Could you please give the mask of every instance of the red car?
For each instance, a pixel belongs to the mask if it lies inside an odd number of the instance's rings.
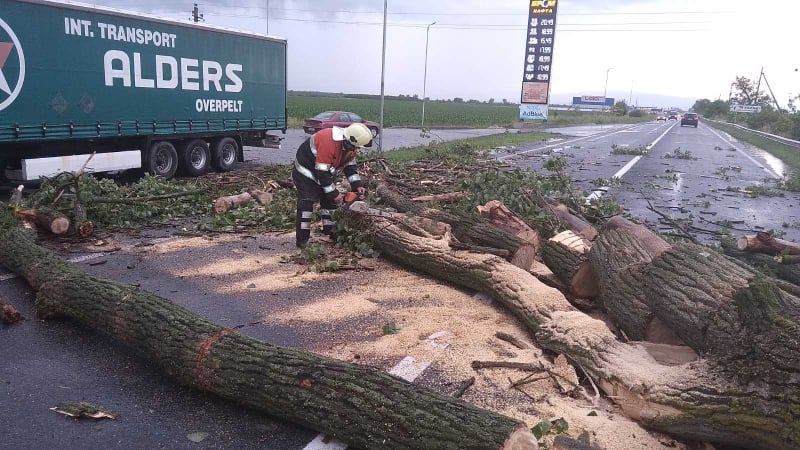
[[[304,119],[303,130],[308,134],[313,134],[317,131],[335,126],[344,128],[353,123],[363,123],[369,128],[375,138],[379,132],[379,124],[374,122],[365,120],[356,114],[351,112],[337,111],[327,111],[310,118]]]

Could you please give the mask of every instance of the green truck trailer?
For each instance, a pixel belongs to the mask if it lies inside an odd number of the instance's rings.
[[[141,167],[149,173],[169,178],[179,171],[187,175],[199,175],[212,168],[224,172],[243,159],[243,145],[278,147],[281,139],[269,131],[286,131],[286,71],[287,43],[283,39],[99,7],[45,0],[0,0],[0,177],[16,180],[33,180],[62,171],[74,171],[85,165],[91,171],[113,171]]]

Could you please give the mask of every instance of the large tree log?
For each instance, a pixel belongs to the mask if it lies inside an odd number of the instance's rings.
[[[21,230],[0,230],[0,237],[5,244],[0,249],[0,263],[24,277],[37,292],[37,313],[44,317],[64,316],[74,319],[98,331],[107,333],[157,364],[171,376],[183,384],[212,393],[243,405],[326,433],[361,448],[430,449],[536,449],[536,442],[523,423],[408,383],[399,378],[373,369],[328,358],[297,349],[270,345],[215,324],[181,307],[137,287],[100,278],[86,273],[31,242]]]
[[[566,230],[547,240],[542,248],[542,258],[544,262],[563,283],[569,287],[571,293],[577,297],[590,299],[596,297],[599,292],[598,287],[588,255],[592,244],[583,237],[570,230]]]
[[[764,253],[772,255],[776,255],[782,253],[786,253],[794,255],[800,255],[800,244],[780,239],[774,238],[766,233],[760,232],[753,236],[743,236],[738,239],[737,244],[738,250],[745,251]]]
[[[41,207],[36,209],[21,209],[15,210],[15,216],[19,219],[27,221],[36,225],[40,228],[52,234],[59,235],[65,234],[70,229],[70,220],[64,214],[46,207]]]
[[[495,200],[476,207],[479,215],[487,219],[493,224],[499,228],[515,235],[524,241],[523,243],[515,253],[511,262],[517,266],[530,271],[538,254],[541,247],[541,236],[539,232],[528,225],[526,221],[499,201]]]
[[[497,257],[452,251],[444,242],[410,234],[399,225],[380,218],[364,217],[361,223],[370,231],[385,255],[411,268],[464,287],[487,293],[509,309],[534,335],[542,347],[565,355],[599,380],[599,385],[628,415],[648,427],[672,433],[677,436],[752,448],[795,448],[800,446],[800,401],[796,352],[797,330],[797,298],[755,279],[740,289],[730,288],[736,297],[725,302],[720,297],[714,304],[721,312],[704,317],[681,314],[693,308],[695,313],[704,305],[702,298],[696,300],[689,286],[694,279],[688,269],[673,266],[674,278],[684,277],[684,291],[659,289],[665,266],[681,259],[692,259],[698,263],[709,256],[703,247],[684,246],[666,251],[653,260],[659,264],[653,274],[643,278],[643,287],[653,294],[652,302],[658,301],[657,295],[672,296],[659,311],[678,316],[672,321],[678,329],[687,330],[688,324],[714,330],[714,339],[702,335],[700,351],[717,351],[723,331],[738,344],[749,338],[749,349],[757,351],[745,359],[737,360],[732,353],[709,354],[709,359],[676,366],[659,364],[640,346],[619,342],[604,323],[573,309],[558,291],[543,285],[531,275]],[[735,374],[742,364],[751,364],[754,357],[761,369],[774,362],[776,367],[766,372],[766,377],[745,382]],[[725,319],[726,323],[711,328],[713,319]],[[735,318],[753,316],[746,325]],[[736,278],[737,274],[728,274],[720,279]],[[713,265],[702,272],[717,270]],[[735,269],[724,265],[721,270]],[[783,352],[788,352],[779,363]]]
[[[726,255],[736,258],[752,266],[776,277],[794,284],[800,286],[800,265],[786,264],[776,260],[775,257],[766,254],[743,251],[738,250],[736,244],[730,245],[723,240],[722,247]]]
[[[378,185],[376,191],[384,203],[403,213],[411,213],[416,216],[421,216],[433,220],[447,223],[451,226],[453,235],[460,241],[486,247],[492,247],[508,251],[513,256],[523,243],[522,239],[512,234],[498,228],[485,219],[479,216],[460,213],[443,211],[424,207],[417,203],[411,201],[384,183]]]

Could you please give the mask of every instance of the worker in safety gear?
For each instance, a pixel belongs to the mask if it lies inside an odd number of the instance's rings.
[[[335,127],[320,130],[304,142],[298,149],[292,176],[297,192],[296,243],[299,248],[305,247],[310,237],[311,223],[314,204],[319,202],[323,225],[323,232],[332,237],[335,224],[332,217],[333,212],[343,200],[343,195],[336,189],[334,178],[341,170],[346,175],[352,191],[364,196],[365,190],[357,171],[356,155],[361,147],[371,147],[373,137],[369,128],[362,123],[354,123],[345,128]]]

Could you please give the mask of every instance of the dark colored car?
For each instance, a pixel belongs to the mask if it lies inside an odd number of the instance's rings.
[[[667,121],[667,117],[665,115],[661,114],[660,113],[657,117],[657,122],[662,121],[666,122]]]
[[[670,120],[676,120],[678,119],[677,114],[676,112],[670,112],[668,118]]]
[[[698,119],[698,114],[694,113],[683,113],[680,123],[681,126],[687,125],[691,126],[698,127],[699,117]]]
[[[313,134],[323,129],[335,126],[344,128],[353,123],[363,123],[369,128],[372,133],[373,137],[377,136],[379,131],[379,124],[374,122],[365,120],[357,114],[351,112],[337,111],[327,111],[317,115],[312,118],[308,118],[304,119],[303,131],[308,134]]]

